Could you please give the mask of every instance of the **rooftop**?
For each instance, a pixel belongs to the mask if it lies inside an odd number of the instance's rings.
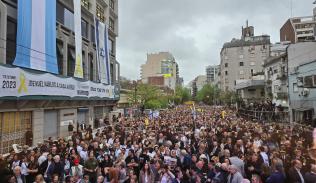
[[[266,44],[270,44],[270,36],[268,35],[263,35],[261,36],[255,36],[245,39],[234,39],[230,42],[226,42],[223,47],[224,48],[240,47],[245,46],[262,45]]]

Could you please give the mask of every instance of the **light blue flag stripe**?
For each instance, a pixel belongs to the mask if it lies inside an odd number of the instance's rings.
[[[45,41],[46,47],[46,71],[57,74],[58,72],[57,60],[56,53],[57,53],[56,46],[56,1],[54,0],[46,0],[46,28],[46,32],[45,36],[46,42]]]
[[[30,68],[30,56],[31,38],[32,10],[32,0],[23,0],[18,2],[18,19],[17,40],[16,53],[16,57],[13,63],[14,65],[23,67]]]

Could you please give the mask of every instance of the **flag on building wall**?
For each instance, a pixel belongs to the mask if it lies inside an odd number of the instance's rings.
[[[13,64],[17,66],[39,70],[58,74],[58,69],[56,53],[56,0],[22,0],[18,2],[17,35],[16,57]]]
[[[96,18],[95,19],[96,40],[97,56],[98,76],[99,80],[100,78],[101,83],[108,84],[108,85],[111,84],[110,69],[109,49],[108,42],[109,41],[108,34],[108,29],[107,25],[101,22]]]
[[[81,24],[81,1],[77,0],[73,0],[74,4],[74,16],[75,28],[74,26],[75,32],[75,49],[76,53],[75,62],[75,66],[74,77],[81,78],[83,78],[83,72],[82,53],[82,43]]]

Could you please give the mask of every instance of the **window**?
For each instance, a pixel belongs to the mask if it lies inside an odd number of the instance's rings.
[[[228,67],[228,63],[225,63],[225,67]]]
[[[68,47],[68,53],[67,68],[67,76],[73,77],[74,76],[75,66],[75,50],[72,48]]]
[[[250,66],[255,66],[255,62],[253,60],[251,63],[250,61]]]
[[[111,9],[115,10],[113,9],[115,9],[115,4],[114,0],[110,0],[109,4]]]
[[[244,55],[239,55],[239,58],[242,59],[244,58]]]
[[[16,21],[13,20],[9,18],[7,20],[7,30],[6,53],[6,63],[8,64],[12,64],[15,58],[16,54],[16,39],[17,25]]]
[[[96,7],[96,15],[98,19],[102,22],[106,22],[105,21],[104,9],[100,6],[102,5],[97,4]]]
[[[304,87],[309,88],[313,87],[313,76],[305,76],[304,79]]]
[[[114,64],[112,63],[110,63],[110,70],[111,82],[114,83],[114,78],[115,80],[114,73]]]
[[[244,62],[240,62],[239,64],[240,66],[244,66]]]
[[[114,30],[114,21],[111,17],[109,20],[109,28],[112,30]]]
[[[228,71],[225,71],[225,75],[228,75]]]
[[[90,41],[94,43],[95,43],[95,28],[92,24],[91,27],[91,32],[90,36],[91,34]]]
[[[86,38],[87,40],[88,38],[88,22],[82,19],[81,21],[81,25],[82,37]]]
[[[278,69],[274,69],[273,73],[276,74],[278,73]]]
[[[63,44],[59,42],[56,44],[57,53],[57,57],[58,71],[61,76],[63,73]]]
[[[240,72],[240,75],[243,75],[244,73],[244,71],[242,69]]]
[[[64,11],[65,9],[64,14],[64,25],[71,30],[74,31],[74,14],[72,12],[65,8]]]
[[[109,51],[110,55],[114,56],[115,55],[114,52],[114,44],[113,40],[109,39]]]
[[[253,76],[254,72],[253,68],[252,70],[251,68],[251,76]]]
[[[89,0],[81,0],[81,5],[88,9],[89,10],[90,5]]]
[[[293,83],[293,92],[297,93],[298,91],[298,87],[297,83]]]
[[[89,55],[88,53],[89,65],[89,79],[90,81],[94,81],[93,77],[94,75],[94,68],[93,59],[93,55],[91,52]]]

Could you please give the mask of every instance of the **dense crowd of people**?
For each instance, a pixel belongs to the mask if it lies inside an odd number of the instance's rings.
[[[199,106],[194,107],[184,106],[178,106],[173,109],[163,111],[155,118],[145,116],[137,118],[120,118],[118,123],[100,129],[94,134],[90,128],[84,131],[75,131],[69,139],[60,138],[56,141],[52,140],[38,144],[36,148],[29,149],[25,146],[22,152],[11,151],[7,157],[0,155],[0,182],[21,183],[57,183],[61,182],[72,183],[131,183],[135,182],[144,183],[197,183],[201,182],[222,183],[316,183],[316,163],[311,158],[308,150],[313,144],[312,132],[301,126],[285,126],[277,124],[265,124],[253,122],[237,116],[235,111],[221,107]]]

